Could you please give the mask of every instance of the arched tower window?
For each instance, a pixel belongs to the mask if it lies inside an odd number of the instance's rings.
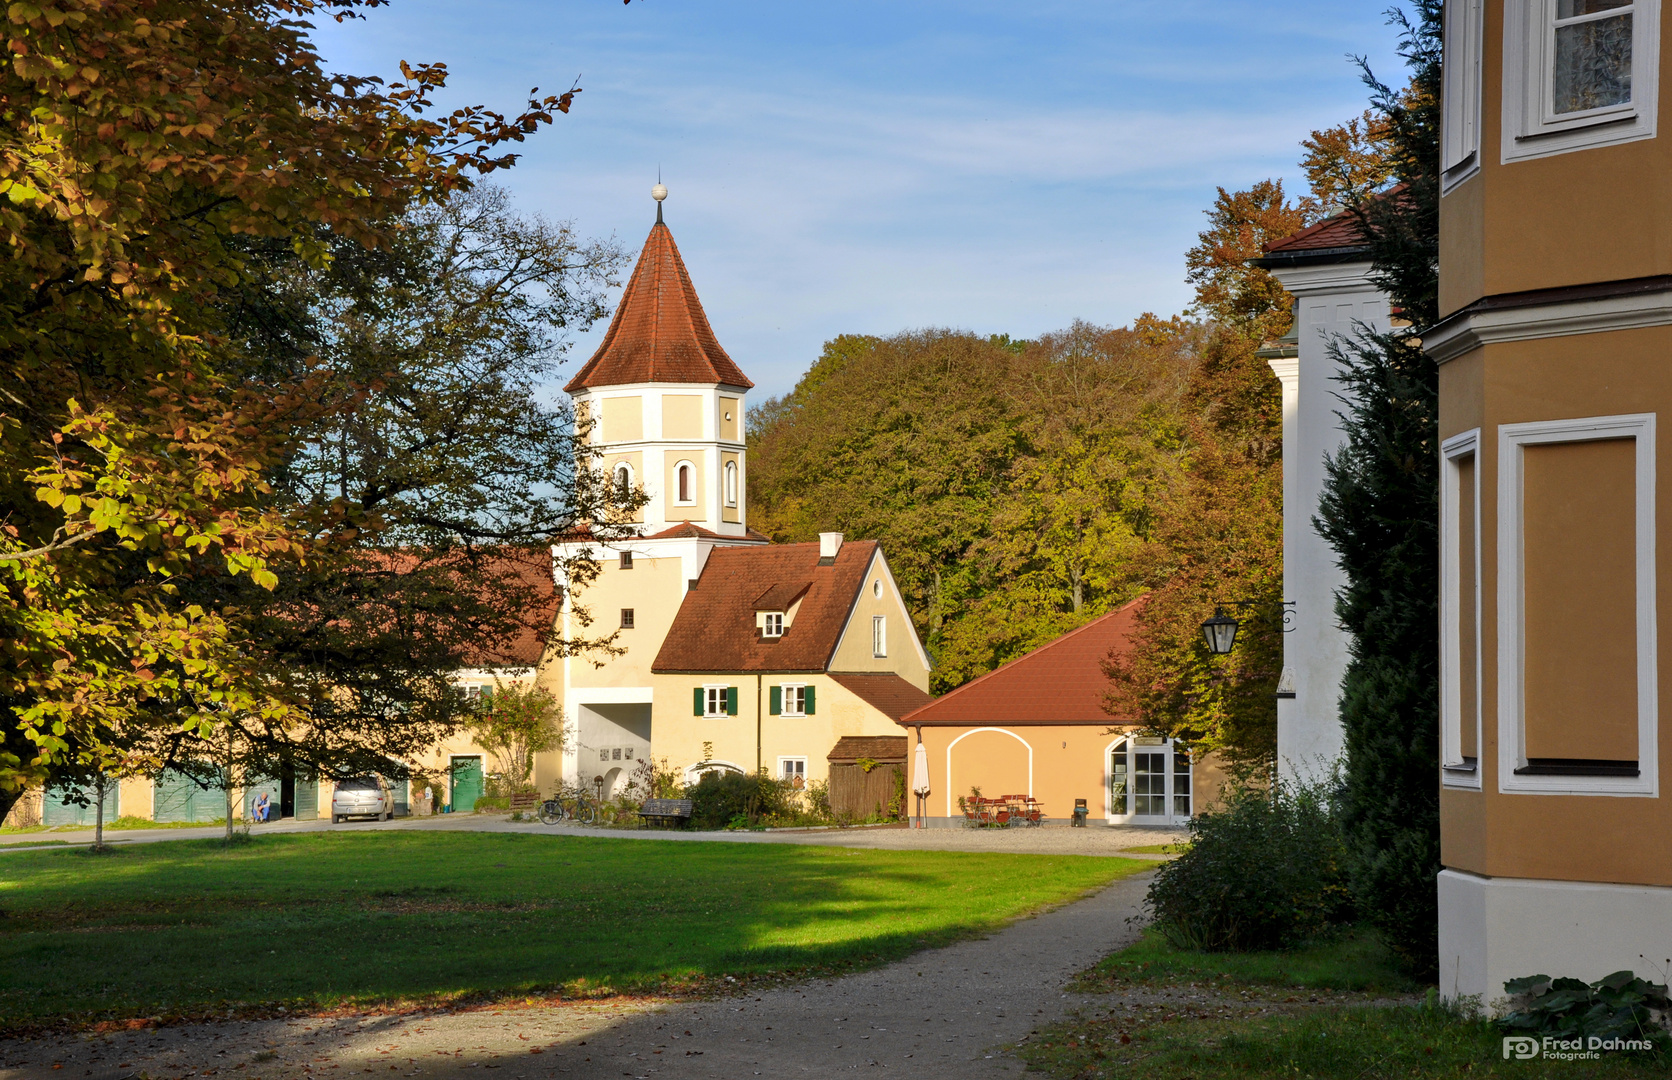
[[[618,497],[624,499],[630,496],[634,488],[633,470],[629,462],[618,462],[614,469],[614,484]]]
[[[675,478],[676,503],[680,505],[691,505],[695,503],[694,492],[694,467],[689,461],[681,461],[675,467]]]
[[[738,468],[736,462],[727,462],[724,471],[724,486],[726,506],[735,508],[738,504]]]

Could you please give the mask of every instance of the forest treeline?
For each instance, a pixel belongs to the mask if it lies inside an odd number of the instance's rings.
[[[1108,710],[1248,763],[1269,762],[1275,752],[1275,690],[1281,667],[1281,389],[1259,349],[1289,331],[1293,302],[1277,281],[1254,263],[1266,245],[1339,210],[1345,198],[1385,182],[1381,128],[1370,114],[1313,135],[1302,146],[1310,191],[1292,200],[1277,180],[1218,195],[1186,263],[1197,302],[1180,316],[1145,315],[1116,329],[1082,322],[1026,342],[947,329],[912,330],[888,337],[846,335],[832,339],[792,391],[750,410],[750,522],[778,542],[807,541],[823,530],[882,541],[921,635],[935,660],[932,690],[942,694],[1123,604],[1144,596],[1139,646],[1126,661],[1109,668]],[[1211,657],[1200,643],[1199,625],[1222,603],[1244,604],[1238,647],[1231,657]]]

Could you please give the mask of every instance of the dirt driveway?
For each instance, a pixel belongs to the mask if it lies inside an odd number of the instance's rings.
[[[395,1016],[236,1022],[0,1043],[0,1079],[218,1076],[267,1080],[384,1075],[451,1078],[475,1069],[509,1069],[511,1078],[733,1078],[757,1076],[831,1076],[859,1069],[895,1070],[921,1080],[970,1080],[1021,1075],[1021,1063],[997,1050],[1073,1008],[1104,1003],[1064,993],[1068,978],[1134,938],[1147,875],[1123,880],[1082,901],[1018,922],[989,938],[929,951],[872,972],[713,1001],[545,1005]]]

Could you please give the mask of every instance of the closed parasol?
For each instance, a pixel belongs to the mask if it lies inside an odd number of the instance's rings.
[[[930,792],[929,766],[927,749],[924,744],[920,743],[916,746],[913,776],[913,792],[920,796],[927,796]]]

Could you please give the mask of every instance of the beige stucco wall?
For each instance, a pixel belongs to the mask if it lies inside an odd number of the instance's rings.
[[[874,558],[830,666],[831,670],[841,672],[892,671],[924,691],[928,690],[929,670],[915,641],[914,633],[883,558]],[[872,647],[872,619],[877,616],[885,617],[887,657],[874,657]],[[875,585],[881,584],[881,596],[876,596]]]
[[[601,636],[617,628],[620,608],[634,608],[635,628],[619,632],[614,645],[626,651],[606,660],[600,668],[584,657],[570,662],[569,686],[585,688],[608,687],[644,687],[652,685],[650,667],[677,614],[683,595],[683,563],[679,557],[655,558],[635,556],[633,569],[623,570],[613,552],[603,560],[600,576],[571,602],[589,609],[594,620],[590,628],[572,627],[571,635]],[[541,671],[552,670],[561,679],[560,665],[552,662]]]
[[[602,440],[609,443],[632,442],[642,441],[644,434],[644,415],[643,400],[641,396],[606,397],[601,399],[602,417]]]
[[[664,485],[663,489],[664,519],[670,521],[706,521],[707,493],[707,452],[698,449],[664,450]],[[694,502],[690,505],[683,505],[677,502],[678,490],[676,467],[680,461],[688,461],[693,465],[690,494]]]
[[[704,398],[699,395],[663,394],[662,399],[662,438],[699,440],[704,437],[702,410]]]
[[[722,441],[741,442],[740,434],[742,417],[742,402],[740,398],[719,395],[719,421],[718,425],[719,437]]]

